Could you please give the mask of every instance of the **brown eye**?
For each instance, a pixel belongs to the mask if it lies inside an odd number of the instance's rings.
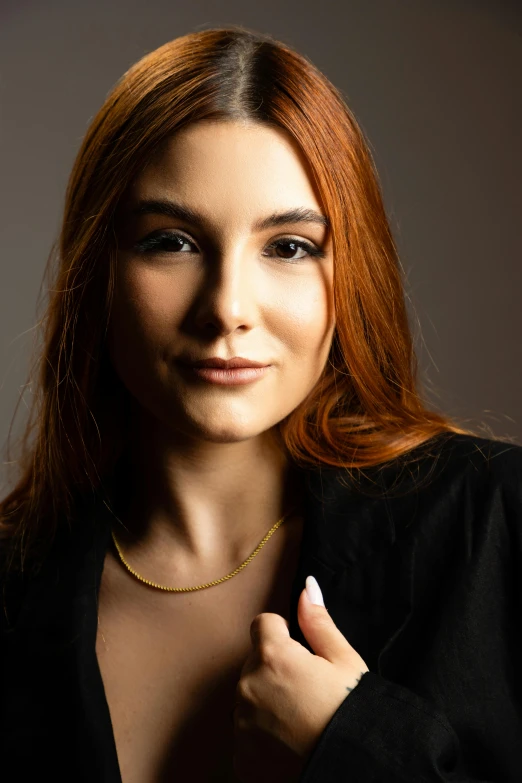
[[[277,255],[281,260],[298,261],[311,257],[325,257],[325,252],[306,241],[294,239],[279,239],[269,245],[267,249],[270,250],[277,249]],[[301,250],[300,255],[294,255]]]

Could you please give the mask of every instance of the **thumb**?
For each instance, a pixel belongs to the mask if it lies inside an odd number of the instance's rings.
[[[324,658],[332,663],[345,661],[353,655],[354,651],[350,644],[335,624],[324,605],[322,593],[315,577],[309,575],[306,579],[306,587],[302,592],[298,604],[298,621],[302,632],[314,653]]]

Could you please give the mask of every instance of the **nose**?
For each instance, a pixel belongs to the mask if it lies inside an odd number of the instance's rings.
[[[252,328],[256,320],[257,302],[255,295],[255,267],[250,253],[244,248],[236,247],[213,253],[205,267],[205,274],[194,305],[194,321],[199,330],[208,332],[213,331],[223,334],[231,333],[239,328],[247,330]]]

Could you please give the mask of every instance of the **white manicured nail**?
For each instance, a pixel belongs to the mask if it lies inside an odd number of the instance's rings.
[[[308,576],[306,579],[306,590],[307,596],[311,602],[317,605],[325,606],[324,601],[321,590],[317,581],[314,576]]]

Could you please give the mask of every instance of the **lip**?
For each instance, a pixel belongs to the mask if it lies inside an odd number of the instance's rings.
[[[185,375],[193,380],[197,379],[214,384],[230,386],[244,385],[261,379],[268,372],[270,365],[260,366],[244,366],[231,369],[202,366],[189,365],[180,363],[180,367]]]
[[[181,363],[194,368],[213,368],[225,370],[230,370],[240,368],[260,368],[270,366],[260,362],[241,357],[234,357],[228,360],[218,357],[210,357],[210,358],[193,361],[183,358],[179,360]]]

